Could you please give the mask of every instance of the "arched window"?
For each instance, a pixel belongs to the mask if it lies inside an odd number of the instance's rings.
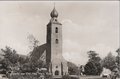
[[[58,44],[58,39],[54,40],[56,41],[56,44]]]
[[[55,72],[55,75],[59,75],[59,71],[57,69]]]
[[[58,33],[58,27],[55,28],[55,33]]]
[[[58,66],[55,67],[58,68]]]

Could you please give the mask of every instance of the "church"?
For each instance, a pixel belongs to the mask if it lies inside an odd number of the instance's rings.
[[[46,43],[37,47],[33,50],[33,53],[31,53],[31,56],[35,56],[36,58],[36,59],[45,61],[45,63],[46,63],[48,67],[47,68],[49,73],[50,73],[54,76],[60,76],[64,75],[68,73],[67,61],[63,58],[62,53],[62,24],[58,21],[57,17],[58,19],[58,13],[55,8],[55,6],[50,14],[51,18],[48,24],[47,25],[47,30],[46,28],[47,33],[46,38]]]

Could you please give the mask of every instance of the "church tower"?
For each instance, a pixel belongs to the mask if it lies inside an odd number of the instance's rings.
[[[64,75],[68,72],[67,63],[64,59],[62,55],[62,24],[58,22],[58,13],[55,8],[54,6],[54,9],[52,11],[50,15],[51,17],[50,21],[47,26],[47,41],[46,39],[47,43],[46,57],[46,61],[48,68],[49,72],[52,73],[53,76],[60,76]]]

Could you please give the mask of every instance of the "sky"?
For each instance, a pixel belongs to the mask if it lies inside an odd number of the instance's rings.
[[[32,34],[37,40],[39,40],[40,45],[46,43],[46,26],[50,20],[51,19],[50,14],[54,6],[54,2],[55,2],[55,7],[59,14],[58,17],[58,21],[62,23],[63,37],[63,57],[68,61],[74,62],[74,63],[78,65],[80,64],[84,64],[88,61],[88,57],[87,53],[89,50],[93,50],[97,52],[101,58],[103,58],[110,52],[112,52],[115,56],[116,54],[115,50],[116,51],[119,47],[119,2],[117,1],[56,1],[6,1],[1,1],[0,4],[0,48],[5,48],[5,46],[9,46],[17,51],[17,53],[21,54],[26,55],[31,51],[29,47],[30,45],[29,41],[28,41],[27,37]]]

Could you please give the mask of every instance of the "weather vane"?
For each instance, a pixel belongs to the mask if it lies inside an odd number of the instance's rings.
[[[54,3],[54,9],[55,7],[55,1]]]

